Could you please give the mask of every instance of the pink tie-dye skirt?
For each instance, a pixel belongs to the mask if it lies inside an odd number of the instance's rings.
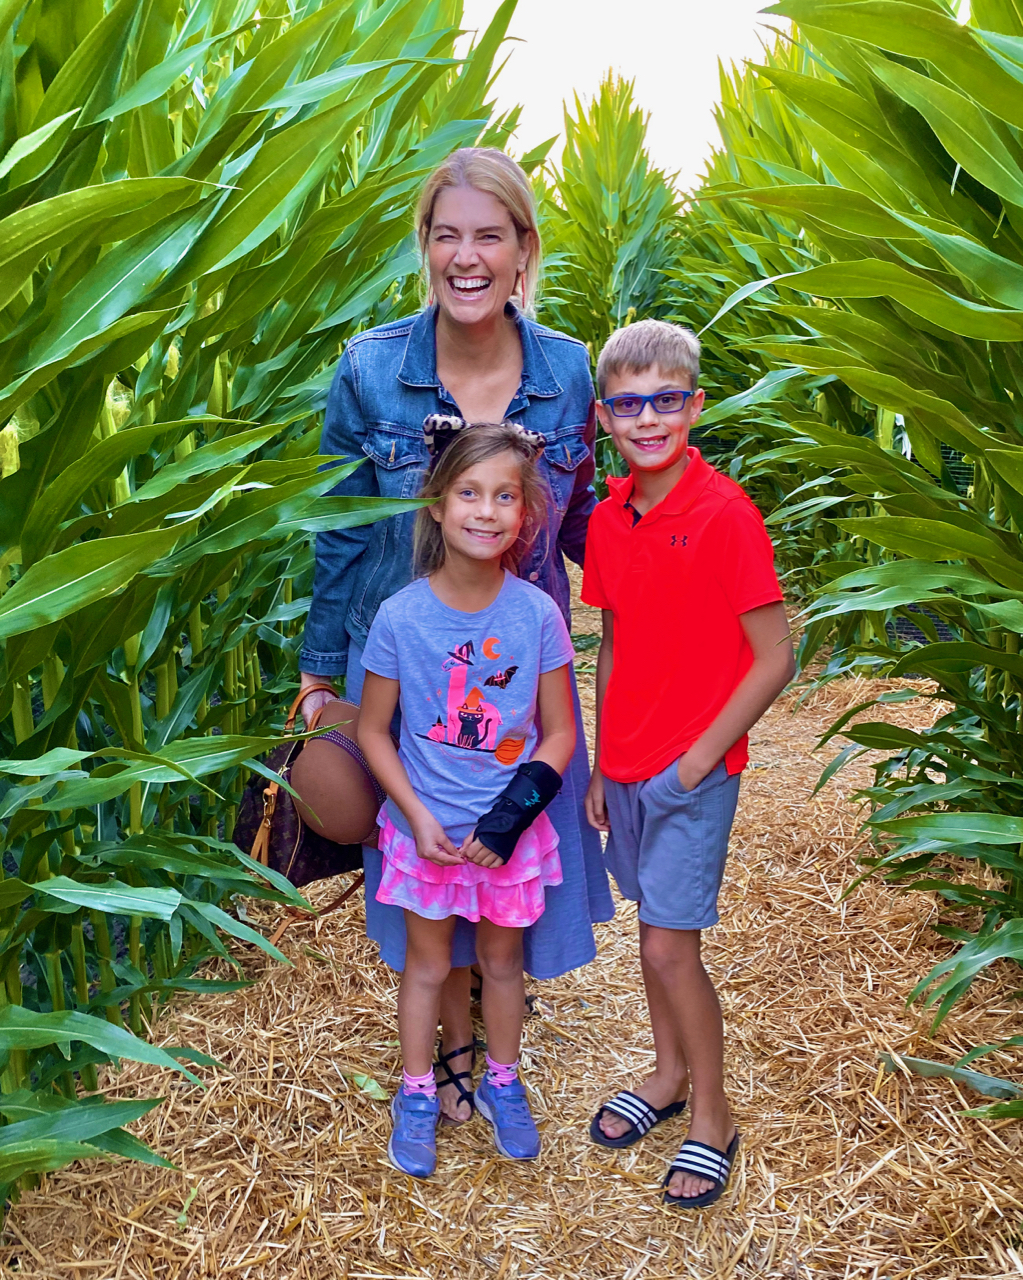
[[[540,814],[518,842],[508,864],[488,869],[472,863],[441,866],[418,856],[414,839],[401,833],[382,810],[377,821],[382,829],[378,848],[383,856],[383,870],[376,901],[406,909],[424,918],[443,919],[455,914],[477,923],[482,917],[502,927],[526,927],[535,923],[545,910],[545,887],[563,883],[557,834],[546,813]]]

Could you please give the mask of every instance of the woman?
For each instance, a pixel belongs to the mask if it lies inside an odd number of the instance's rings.
[[[487,148],[455,151],[426,181],[417,209],[416,228],[429,282],[429,305],[417,316],[366,331],[350,341],[339,363],[327,404],[321,453],[368,459],[332,493],[412,498],[418,494],[429,461],[422,423],[431,414],[455,415],[469,421],[515,421],[546,438],[542,469],[551,493],[548,524],[518,572],[552,596],[570,622],[570,593],[562,553],[582,564],[587,522],[596,500],[593,492],[595,419],[588,359],[583,344],[527,319],[540,271],[541,250],[531,189],[522,169],[500,151]],[[346,697],[358,702],[363,682],[362,651],[377,608],[411,580],[413,511],[369,526],[317,535],[314,591],[300,656],[303,685],[347,672]],[[575,688],[577,746],[560,794],[548,812],[559,834],[564,884],[548,890],[546,911],[524,937],[525,968],[536,978],[554,978],[595,958],[592,922],[611,919],[613,908],[597,834],[589,827],[582,809],[590,772]],[[443,1113],[450,1120],[468,1120],[472,1108],[462,1082],[471,1072],[473,1035],[469,1010],[469,966],[474,960],[474,925],[459,918],[453,948],[454,968],[441,1001],[442,1045],[438,1075]],[[404,968],[405,930],[402,911],[375,901],[382,868],[379,853],[365,849],[367,931],[392,969]],[[308,717],[329,694],[313,693],[302,706]],[[486,658],[501,656],[496,637]],[[514,679],[513,663],[501,675]]]

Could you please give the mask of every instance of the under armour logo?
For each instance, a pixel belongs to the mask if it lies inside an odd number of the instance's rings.
[[[681,535],[673,534],[671,536],[670,545],[673,547],[677,546],[686,547],[688,540],[688,535]]]

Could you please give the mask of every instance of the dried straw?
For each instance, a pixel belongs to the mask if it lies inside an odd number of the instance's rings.
[[[927,1016],[904,1002],[915,981],[952,946],[930,930],[938,911],[932,899],[869,883],[843,902],[863,841],[847,796],[870,778],[866,764],[855,765],[819,797],[810,797],[822,760],[810,754],[816,735],[844,708],[864,699],[876,685],[853,680],[819,694],[793,714],[794,698],[772,710],[755,732],[718,929],[708,932],[706,956],[722,992],[728,1031],[729,1084],[745,1146],[725,1200],[705,1213],[682,1215],[660,1207],[658,1183],[684,1132],[680,1120],[663,1126],[634,1149],[615,1154],[592,1145],[585,1134],[589,1118],[606,1095],[639,1080],[652,1061],[637,967],[634,907],[622,903],[614,923],[600,927],[597,962],[555,982],[537,984],[539,1015],[527,1021],[523,1059],[546,1143],[535,1165],[499,1159],[483,1121],[440,1133],[440,1172],[424,1184],[400,1175],[386,1163],[387,1103],[375,1094],[395,1088],[398,1066],[394,1012],[396,981],[364,939],[360,899],[320,924],[292,926],[282,943],[295,968],[274,967],[250,949],[238,952],[257,985],[241,993],[182,1002],[163,1015],[159,1042],[198,1046],[226,1065],[206,1072],[206,1092],[147,1067],[128,1067],[105,1082],[111,1096],[164,1094],[169,1100],[136,1130],[179,1167],[175,1173],[135,1164],[91,1165],[54,1174],[9,1213],[0,1252],[3,1275],[83,1280],[225,1277],[471,1280],[659,1280],[764,1277],[959,1280],[1023,1274],[1023,1176],[1019,1127],[961,1118],[959,1111],[982,1100],[948,1082],[880,1072],[882,1050],[952,1061],[969,1046],[1004,1038],[1019,1029],[1010,997],[1019,974],[1008,964],[984,976],[932,1040]],[[888,710],[904,724],[925,723],[933,711],[924,700]],[[1013,1065],[1006,1055],[985,1069],[1008,1075]],[[324,904],[341,886],[331,881],[314,894]],[[251,909],[269,931],[279,916]],[[581,610],[577,630],[594,625]]]

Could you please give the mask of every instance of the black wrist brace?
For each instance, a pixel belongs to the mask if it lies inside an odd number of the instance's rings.
[[[477,824],[474,835],[484,846],[499,857],[504,864],[508,862],[520,837],[537,817],[550,803],[562,788],[562,777],[552,767],[541,761],[531,761],[519,766],[505,790],[488,813],[482,816]]]

